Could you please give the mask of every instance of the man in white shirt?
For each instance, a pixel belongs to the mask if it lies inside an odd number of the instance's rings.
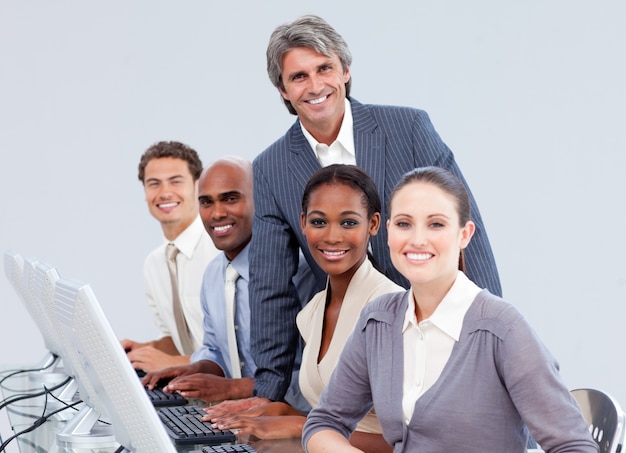
[[[160,224],[164,235],[164,242],[149,254],[144,263],[144,284],[147,299],[161,336],[158,340],[139,342],[127,339],[121,341],[134,368],[150,372],[177,365],[188,364],[190,355],[202,345],[203,336],[202,313],[200,298],[202,276],[210,260],[218,254],[199,217],[198,192],[198,182],[202,169],[202,163],[196,151],[182,143],[172,141],[155,143],[141,156],[138,178],[143,184],[149,211]],[[174,255],[175,281],[177,288],[178,302],[174,295],[167,254],[168,244],[173,244],[178,252]],[[176,321],[177,303],[183,318]]]

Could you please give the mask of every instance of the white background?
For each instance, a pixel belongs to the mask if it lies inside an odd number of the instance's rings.
[[[238,154],[251,159],[282,134],[295,119],[288,114],[265,72],[265,48],[273,27],[307,13],[320,14],[347,39],[353,54],[353,96],[361,102],[407,105],[427,110],[437,130],[455,154],[481,208],[500,271],[505,297],[525,314],[558,359],[568,387],[592,386],[609,391],[626,406],[623,326],[626,316],[625,163],[626,6],[622,1],[540,0],[505,2],[494,0],[343,1],[332,0],[247,2],[124,0],[89,1],[0,0],[0,193],[3,198],[0,221],[0,252],[10,249],[54,264],[62,275],[91,283],[118,336],[148,341],[157,335],[142,293],[141,268],[145,255],[162,241],[160,227],[148,213],[136,174],[139,157],[148,146],[159,140],[181,140],[198,150],[205,164],[223,154]],[[0,277],[0,363],[33,363],[45,355],[42,339],[6,278]]]

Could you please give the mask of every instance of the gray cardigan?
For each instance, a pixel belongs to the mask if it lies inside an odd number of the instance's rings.
[[[403,359],[402,325],[407,307],[408,292],[396,293],[382,296],[368,304],[363,310],[354,332],[346,345],[332,379],[321,397],[320,404],[310,413],[303,432],[303,443],[305,447],[312,434],[323,429],[335,430],[348,437],[359,419],[374,406],[382,426],[384,438],[394,447],[394,452],[524,452],[529,431],[546,452],[597,452],[597,446],[589,434],[586,423],[575,401],[559,376],[558,364],[516,308],[484,289],[473,302],[465,316],[459,341],[455,345],[439,379],[418,399],[409,426],[404,422],[402,409]]]

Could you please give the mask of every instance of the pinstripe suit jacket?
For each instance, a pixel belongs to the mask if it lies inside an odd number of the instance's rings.
[[[281,401],[288,386],[294,356],[298,347],[298,333],[295,322],[300,304],[291,280],[297,269],[298,261],[298,247],[302,250],[316,278],[318,291],[324,288],[326,276],[311,257],[300,226],[301,200],[304,188],[310,176],[321,167],[301,130],[298,120],[286,133],[253,161],[255,209],[250,255],[251,349],[257,368],[255,379],[255,395]],[[386,223],[389,197],[395,185],[404,173],[416,167],[437,166],[450,170],[467,186],[451,152],[434,129],[426,112],[411,108],[390,106],[364,105],[351,98],[356,159],[357,165],[366,171],[376,183],[383,206],[381,225]],[[476,232],[465,254],[466,274],[478,285],[497,295],[502,295],[499,278],[494,259],[477,205],[470,192],[472,219],[476,225]],[[386,275],[401,286],[408,287],[408,282],[392,265],[388,250],[386,228],[381,228],[371,243],[373,254]]]

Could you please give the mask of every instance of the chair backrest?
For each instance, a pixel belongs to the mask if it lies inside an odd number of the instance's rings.
[[[598,444],[600,453],[616,453],[620,452],[624,443],[624,429],[625,415],[617,401],[612,397],[606,393],[596,389],[584,388],[581,388],[570,391],[578,403],[584,416],[588,423],[590,432],[593,438]]]

